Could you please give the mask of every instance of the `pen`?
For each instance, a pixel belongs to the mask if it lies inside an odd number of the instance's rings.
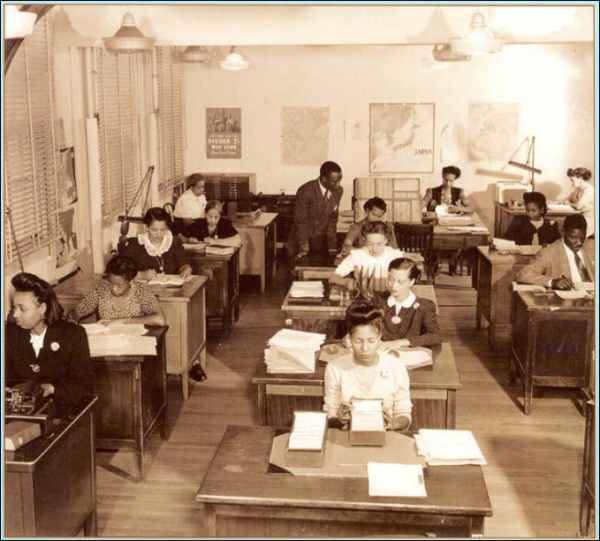
[[[569,290],[572,289],[573,286],[571,280],[569,280],[563,273],[562,275],[562,279],[564,279],[568,281],[570,285],[569,286]]]

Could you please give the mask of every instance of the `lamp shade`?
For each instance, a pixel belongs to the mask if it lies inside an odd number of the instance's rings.
[[[229,53],[225,59],[219,63],[222,70],[237,71],[244,70],[248,68],[248,62],[244,60],[243,56],[235,51],[235,46],[232,46]]]
[[[5,25],[5,30],[4,39],[21,39],[33,33],[33,29],[37,18],[37,14],[29,12],[21,11],[14,5],[4,5]]]
[[[472,55],[473,56],[496,53],[502,50],[503,41],[495,38],[493,34],[486,26],[484,15],[478,12],[473,15],[469,32],[462,38],[453,38],[450,40],[452,51],[456,54]]]
[[[117,53],[140,53],[153,50],[155,42],[155,38],[146,38],[136,26],[134,16],[130,13],[126,13],[123,18],[122,25],[113,38],[102,38],[107,51]]]
[[[198,63],[205,64],[210,62],[211,58],[211,52],[206,47],[202,46],[197,46],[195,45],[186,47],[182,54],[182,61],[188,63]]]

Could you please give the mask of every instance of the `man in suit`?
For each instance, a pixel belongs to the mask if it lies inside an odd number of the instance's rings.
[[[294,210],[294,222],[288,238],[287,251],[292,261],[310,253],[327,254],[334,254],[338,252],[336,236],[336,230],[340,201],[343,194],[343,189],[340,185],[342,178],[342,171],[339,165],[334,162],[328,161],[322,164],[319,177],[302,185],[297,191]]]
[[[594,241],[590,239],[586,240],[586,230],[587,224],[585,218],[581,215],[568,215],[563,226],[563,238],[542,249],[537,255],[536,259],[522,269],[517,276],[518,282],[544,286],[560,290],[568,290],[572,288],[575,282],[585,282],[594,281],[595,269],[595,250]]]

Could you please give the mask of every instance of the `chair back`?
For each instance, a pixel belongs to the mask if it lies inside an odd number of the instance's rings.
[[[408,252],[419,252],[424,255],[432,249],[433,241],[433,232],[434,224],[395,223],[394,226],[397,243],[400,250]]]

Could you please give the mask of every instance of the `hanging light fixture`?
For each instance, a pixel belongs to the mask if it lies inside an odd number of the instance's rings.
[[[155,38],[146,38],[136,26],[133,14],[128,12],[124,15],[121,28],[117,32],[114,37],[108,38],[103,38],[104,45],[109,52],[118,53],[140,53],[153,50],[155,42]]]
[[[222,70],[237,71],[244,70],[248,68],[248,62],[244,60],[243,56],[235,51],[235,46],[232,46],[229,53],[224,60],[220,62],[220,66]]]
[[[37,17],[37,13],[21,11],[14,5],[6,5],[4,15],[6,21],[4,39],[21,39],[32,34]]]
[[[196,63],[205,64],[211,62],[211,52],[206,47],[202,46],[197,46],[195,45],[186,47],[182,54],[182,61],[188,63]]]
[[[462,38],[454,38],[450,39],[452,51],[456,54],[461,54],[475,56],[496,53],[502,50],[503,40],[496,39],[493,34],[486,26],[484,15],[480,12],[476,12],[473,16],[471,23],[469,32]]]
[[[434,61],[439,63],[458,62],[469,61],[471,58],[469,54],[458,54],[453,51],[449,44],[435,44],[432,53],[432,57]]]

